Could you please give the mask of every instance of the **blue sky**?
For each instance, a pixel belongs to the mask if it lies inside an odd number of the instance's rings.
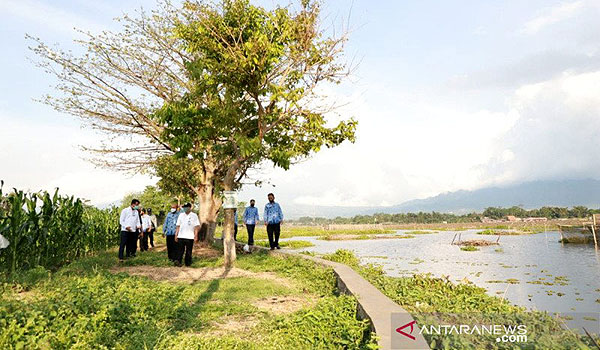
[[[349,103],[338,111],[343,116],[355,116],[359,121],[358,141],[325,151],[285,172],[265,167],[260,175],[274,185],[279,199],[291,205],[390,205],[447,191],[550,178],[597,178],[600,161],[598,154],[600,124],[600,1],[395,1],[325,1],[323,25],[340,26],[350,14],[350,38],[347,48],[347,59],[360,61],[358,68],[348,82],[341,87],[324,90],[330,98]],[[0,177],[10,186],[35,190],[56,187],[101,205],[119,199],[124,194],[154,183],[156,179],[96,169],[84,160],[79,145],[92,143],[100,137],[85,129],[74,118],[59,114],[32,100],[52,91],[53,80],[30,61],[33,56],[24,37],[26,33],[75,51],[73,26],[94,31],[120,28],[111,18],[140,7],[153,8],[155,1],[74,1],[0,0],[0,37],[3,53],[0,57]],[[241,197],[261,197],[273,187],[258,189],[247,187]],[[265,0],[257,2],[269,7],[278,2]]]

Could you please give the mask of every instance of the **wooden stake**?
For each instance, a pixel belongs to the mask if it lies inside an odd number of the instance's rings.
[[[592,230],[595,246],[596,251],[598,249],[598,245],[595,228],[596,224],[596,218],[594,213],[592,216],[593,220],[592,225]]]

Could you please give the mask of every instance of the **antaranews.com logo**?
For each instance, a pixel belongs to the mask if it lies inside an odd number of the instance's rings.
[[[514,325],[501,325],[497,324],[483,325],[468,325],[464,324],[456,325],[424,325],[419,327],[414,320],[395,329],[397,333],[414,341],[416,338],[413,332],[418,329],[418,334],[425,335],[474,335],[491,335],[496,336],[496,342],[527,342],[527,328],[524,324]]]
[[[479,348],[494,348],[501,343],[509,347],[528,347],[535,346],[540,339],[535,339],[545,334],[548,323],[541,323],[536,320],[541,316],[532,314],[531,323],[526,321],[528,318],[520,317],[510,313],[506,314],[498,313],[420,313],[412,315],[408,313],[392,313],[391,320],[391,349],[444,349],[469,345]],[[555,333],[565,332],[571,335],[578,333],[584,337],[597,337],[600,333],[600,313],[588,313],[575,313],[545,314],[545,317],[552,317],[554,321],[553,325],[557,327]],[[559,339],[553,340],[545,339],[547,345],[547,341],[559,341]]]
[[[446,345],[466,342],[475,344],[492,343],[522,344],[529,342],[527,325],[522,324],[515,320],[511,321],[509,317],[493,316],[475,313],[471,314],[420,314],[417,321],[408,314],[394,313],[392,317],[391,341],[392,349],[447,348]]]

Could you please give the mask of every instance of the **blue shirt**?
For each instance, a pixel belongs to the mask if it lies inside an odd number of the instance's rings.
[[[275,202],[271,203],[270,202],[265,205],[265,206],[263,218],[267,224],[276,224],[280,223],[283,219],[283,214],[281,208],[279,204]]]
[[[163,226],[163,231],[165,235],[175,235],[176,227],[177,220],[180,213],[181,212],[175,211],[177,212],[169,212],[167,215],[165,222]]]
[[[250,225],[254,225],[258,223],[260,219],[259,218],[258,208],[250,206],[245,208],[245,210],[243,214],[243,219],[245,223],[246,224]]]

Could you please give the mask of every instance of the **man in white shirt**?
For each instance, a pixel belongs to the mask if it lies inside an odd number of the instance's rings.
[[[137,238],[136,230],[141,229],[141,224],[140,217],[138,212],[140,201],[136,199],[133,199],[130,206],[122,210],[120,217],[121,233],[121,237],[119,251],[119,260],[122,262],[124,258],[123,254],[126,249],[126,257],[135,256],[134,246],[131,245],[132,240]]]
[[[152,228],[151,216],[147,215],[146,209],[142,209],[141,211],[142,227],[142,235],[140,243],[140,250],[143,251],[147,251],[149,247],[148,244],[148,240],[150,232]]]
[[[194,243],[198,241],[198,232],[200,228],[200,222],[198,217],[195,213],[191,212],[192,203],[187,203],[183,206],[184,212],[178,216],[176,226],[175,240],[178,244],[179,249],[176,261],[175,262],[175,266],[181,266],[183,257],[185,251],[185,265],[190,266],[192,262],[192,251]]]
[[[149,238],[149,242],[151,247],[154,248],[154,233],[155,233],[158,226],[157,216],[153,214],[152,209],[148,207],[147,212],[147,213],[151,221],[152,226],[148,236]]]

